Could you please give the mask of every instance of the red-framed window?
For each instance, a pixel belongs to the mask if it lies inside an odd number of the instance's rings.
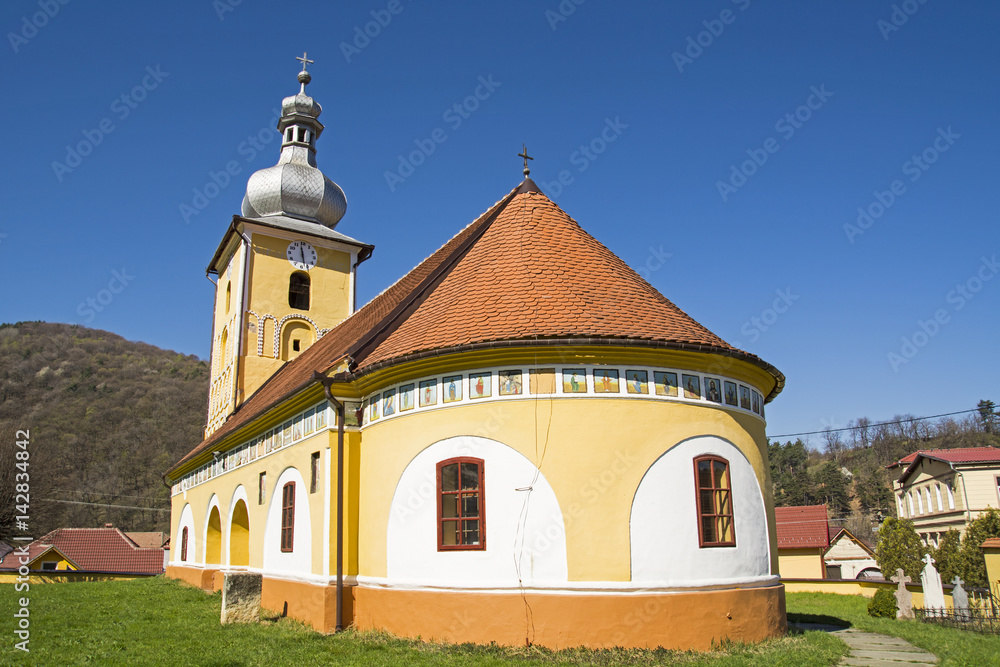
[[[728,460],[714,456],[704,456],[694,459],[694,465],[698,518],[698,526],[700,547],[716,547],[735,546],[736,542],[731,481]]]
[[[484,462],[480,458],[458,457],[437,463],[437,484],[438,550],[485,550],[486,544],[484,473]]]
[[[184,562],[188,561],[187,560],[188,544],[188,527],[184,527],[182,530],[181,543],[181,556],[180,560]]]
[[[281,552],[289,552],[293,551],[294,523],[295,482],[289,482],[284,485],[282,492],[281,536]]]

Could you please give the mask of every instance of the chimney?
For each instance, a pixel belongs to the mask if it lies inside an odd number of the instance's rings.
[[[112,528],[114,527],[113,523],[105,523],[104,526],[106,528]]]

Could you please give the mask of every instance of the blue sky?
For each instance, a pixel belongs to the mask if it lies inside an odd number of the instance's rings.
[[[160,3],[9,0],[0,8],[3,148],[0,232],[0,321],[75,322],[205,358],[209,352],[212,289],[204,270],[233,213],[238,213],[247,177],[278,159],[274,111],[296,88],[297,56],[308,50],[313,81],[307,89],[324,107],[317,163],[347,194],[349,209],[337,230],[376,245],[375,255],[359,269],[359,299],[367,302],[521,181],[521,142],[534,157],[531,175],[550,197],[680,307],[732,344],[774,363],[788,378],[786,389],[768,408],[770,434],[817,430],[864,415],[879,420],[906,413],[919,416],[972,408],[981,397],[1000,401],[995,340],[1000,317],[999,238],[996,209],[1000,6],[993,3],[859,0],[811,3],[722,0],[701,3],[584,1],[280,3],[257,0]],[[399,161],[432,142],[435,149],[410,173]],[[448,110],[476,93],[481,96],[463,116]]]

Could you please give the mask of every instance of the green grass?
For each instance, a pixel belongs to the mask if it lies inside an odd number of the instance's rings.
[[[847,649],[839,640],[821,632],[809,632],[755,645],[727,645],[711,654],[660,650],[568,650],[555,652],[535,647],[511,648],[488,646],[431,644],[395,638],[385,634],[347,632],[334,636],[321,635],[292,620],[271,618],[256,626],[222,626],[219,622],[221,598],[159,577],[129,581],[35,585],[30,588],[31,638],[29,655],[13,649],[12,618],[16,599],[24,595],[13,591],[13,585],[0,585],[1,664],[50,665],[255,665],[300,667],[324,664],[371,666],[388,665],[520,666],[525,665],[656,665],[665,664],[773,667],[824,666],[834,664]]]
[[[785,596],[789,621],[821,622],[850,625],[861,630],[885,634],[905,639],[914,645],[934,653],[940,660],[940,665],[947,666],[965,665],[979,667],[990,665],[1000,665],[1000,637],[913,621],[873,618],[867,615],[867,597],[814,593],[790,593]]]

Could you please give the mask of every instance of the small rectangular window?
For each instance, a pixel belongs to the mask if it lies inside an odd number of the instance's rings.
[[[42,562],[42,569],[47,571],[56,570],[57,562],[52,561]]]
[[[484,462],[480,459],[461,457],[440,462],[437,467],[438,515],[438,550],[485,550],[485,523]]]
[[[314,493],[318,490],[320,467],[320,452],[313,452],[311,456],[311,464],[310,471],[311,469],[310,482],[310,493]]]
[[[735,546],[735,535],[733,501],[728,461],[719,457],[706,456],[695,459],[696,500],[698,512],[700,547]]]
[[[258,504],[263,505],[265,501],[266,483],[266,472],[261,472],[259,475],[258,500]]]
[[[281,536],[281,542],[280,547],[282,552],[289,552],[293,551],[294,523],[295,482],[289,482],[284,485],[282,493]]]

